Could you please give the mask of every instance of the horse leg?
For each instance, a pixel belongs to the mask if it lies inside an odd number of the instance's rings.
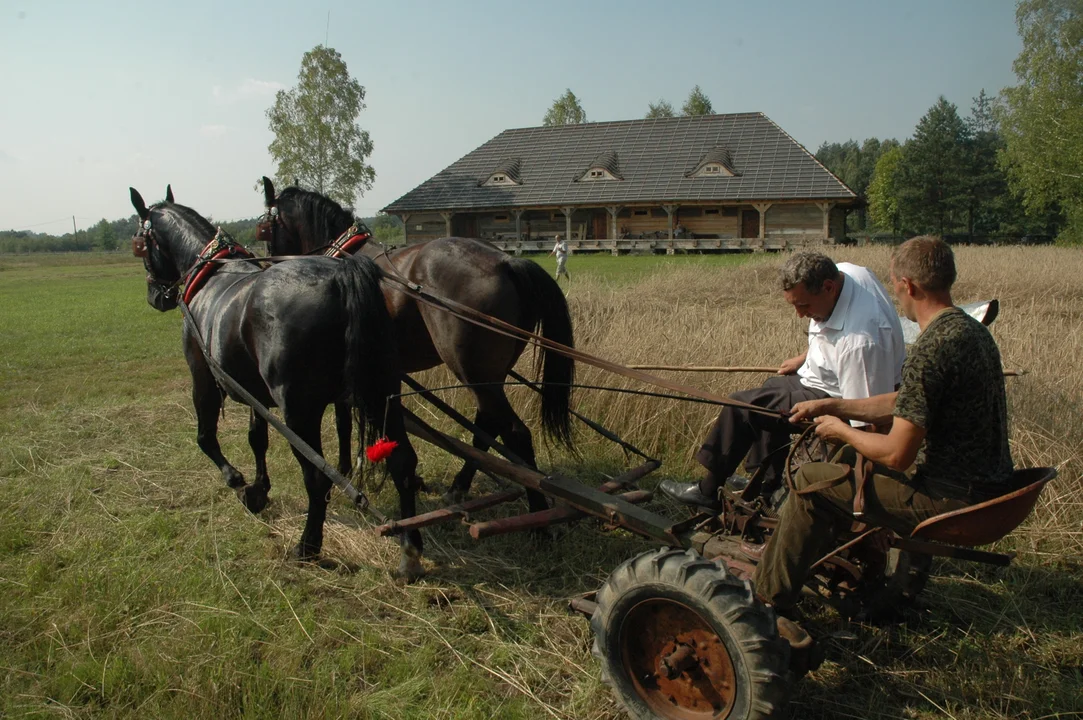
[[[399,443],[387,460],[389,470],[400,498],[400,518],[405,519],[416,515],[416,495],[422,484],[421,479],[416,475],[417,456],[405,431],[401,414],[396,407],[389,412],[386,430],[388,437],[397,439]],[[409,583],[425,575],[421,560],[423,549],[423,543],[420,531],[416,528],[400,534],[401,556],[397,575]]]
[[[337,401],[334,405],[338,443],[338,471],[345,477],[349,477],[352,469],[351,442],[353,419],[350,404]],[[365,439],[361,438],[362,444]]]
[[[536,461],[532,439],[530,431],[519,417],[511,408],[509,403],[508,408],[511,415],[510,422],[506,424],[507,429],[501,434],[501,438],[506,446],[520,457],[532,468],[536,468]],[[548,504],[545,495],[535,490],[527,490],[526,494],[529,508],[532,513],[548,509]]]
[[[467,460],[461,469],[456,475],[450,489],[444,494],[443,499],[446,504],[451,505],[459,503],[466,499],[479,466],[476,462]],[[498,418],[489,413],[479,409],[475,417],[474,424],[490,436],[494,438],[499,437],[502,429]],[[472,443],[475,448],[486,452],[491,445],[479,435],[475,433]]]
[[[293,452],[302,470],[305,487],[308,497],[308,513],[299,543],[291,551],[291,558],[303,561],[313,561],[317,559],[322,548],[323,538],[323,530],[330,491],[332,486],[331,481],[294,447]],[[322,446],[320,433],[322,413],[316,412],[297,414],[284,410],[286,425],[315,451],[322,455]]]
[[[223,455],[217,436],[219,414],[223,403],[223,396],[209,369],[206,365],[192,368],[193,386],[193,402],[197,417],[197,445],[212,461],[218,467],[227,486],[236,490],[243,487],[245,483],[244,477]]]
[[[474,388],[479,407],[478,418],[485,416],[487,426],[483,429],[493,428],[489,435],[498,436],[505,446],[519,457],[528,467],[536,468],[536,459],[530,431],[515,412],[507,398],[502,387],[496,386]],[[528,506],[532,512],[548,509],[548,504],[543,494],[534,490],[527,490]],[[473,475],[472,471],[466,480],[468,488]],[[477,437],[474,446],[478,446]]]
[[[268,422],[252,409],[250,416],[248,439],[255,458],[256,474],[255,481],[237,488],[237,493],[242,503],[251,513],[259,513],[266,507],[268,500],[268,495],[271,485],[267,469],[266,458],[268,447]]]

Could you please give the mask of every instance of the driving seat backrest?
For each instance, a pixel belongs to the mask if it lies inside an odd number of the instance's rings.
[[[993,499],[957,510],[941,514],[923,521],[911,533],[911,538],[971,547],[989,544],[1001,539],[1021,524],[1031,512],[1044,486],[1058,475],[1055,468],[1038,467],[1015,470],[1010,485],[1014,490]]]

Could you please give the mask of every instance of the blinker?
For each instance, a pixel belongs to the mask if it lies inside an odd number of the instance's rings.
[[[132,237],[132,252],[135,257],[146,258],[148,255],[145,239],[141,233]]]

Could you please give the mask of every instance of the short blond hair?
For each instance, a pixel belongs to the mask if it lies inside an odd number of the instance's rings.
[[[899,278],[906,277],[926,291],[941,292],[950,290],[957,277],[953,253],[949,245],[938,236],[925,235],[912,238],[897,246],[892,254],[891,267],[894,277]]]

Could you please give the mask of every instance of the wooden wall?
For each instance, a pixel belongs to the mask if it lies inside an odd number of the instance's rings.
[[[752,205],[710,206],[683,206],[674,213],[674,227],[679,223],[684,226],[686,239],[732,239],[741,237],[741,210],[753,211]],[[823,212],[817,203],[772,204],[766,215],[765,236],[780,241],[790,238],[796,241],[823,238]],[[662,207],[622,208],[617,219],[618,232],[623,228],[627,233],[627,239],[668,239],[669,218]],[[566,233],[566,221],[562,211],[554,208],[523,211],[520,223],[522,239],[551,241],[555,235]],[[611,239],[611,218],[604,208],[576,209],[572,218],[572,241]],[[478,237],[492,241],[516,241],[515,214],[511,210],[460,214],[472,216],[476,225]],[[438,212],[412,214],[407,222],[407,241],[411,243],[447,236],[445,220]],[[837,241],[845,238],[845,208],[835,206],[829,215],[830,237]],[[604,227],[605,235],[595,238],[595,227]],[[595,217],[601,215],[604,221],[600,226]]]
[[[443,217],[437,212],[431,213],[412,213],[405,223],[407,243],[420,242],[447,236],[446,225]]]
[[[792,205],[774,204],[767,210],[766,215],[765,235],[768,237],[784,235],[812,235],[823,236],[823,212],[817,204],[806,204]]]

